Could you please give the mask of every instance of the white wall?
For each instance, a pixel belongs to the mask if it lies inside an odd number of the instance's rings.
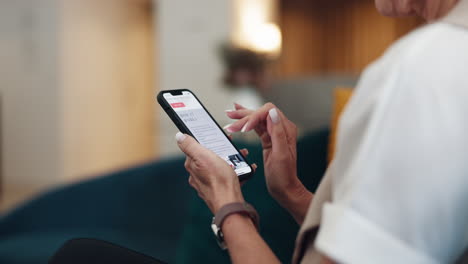
[[[155,120],[154,116],[155,96],[153,60],[154,39],[151,1],[139,0],[62,0],[61,4],[60,47],[60,85],[62,89],[63,101],[62,121],[64,132],[63,146],[64,150],[64,168],[63,177],[70,181],[147,161],[155,157],[154,141],[155,135]]]
[[[159,88],[164,90],[186,88],[190,89],[196,93],[213,115],[222,125],[228,121],[224,112],[230,105],[230,99],[222,84],[223,69],[218,54],[219,45],[224,41],[228,41],[231,28],[231,1],[221,0],[158,0],[157,3],[158,19],[156,23],[158,28],[159,38]],[[160,111],[160,154],[170,154],[179,153],[174,140],[174,136],[177,130],[165,113]]]
[[[55,74],[57,70],[57,18],[56,7],[53,0],[45,0],[40,2],[22,1],[0,1],[0,87],[2,95],[3,159],[3,190],[5,194],[18,192],[18,189],[24,189],[28,186],[35,186],[39,188],[57,183],[62,171],[62,150],[60,145],[61,131],[59,110],[61,106],[58,82]]]
[[[61,183],[73,181],[149,160],[155,157],[154,85],[153,52],[154,48],[151,0],[5,0],[0,2],[0,91],[2,95],[2,132],[3,190],[1,207],[5,208],[5,202],[10,205],[34,193]]]

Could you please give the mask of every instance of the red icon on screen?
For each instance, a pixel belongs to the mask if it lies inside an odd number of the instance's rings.
[[[183,102],[180,102],[176,103],[171,103],[170,105],[174,108],[178,108],[185,107],[185,104]]]

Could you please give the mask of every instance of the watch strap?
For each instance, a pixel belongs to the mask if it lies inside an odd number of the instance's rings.
[[[243,214],[247,216],[251,219],[255,226],[258,232],[259,228],[259,218],[258,214],[254,208],[249,204],[245,202],[242,203],[238,202],[224,205],[221,209],[220,208],[213,218],[211,227],[216,237],[217,241],[219,245],[223,250],[228,249],[224,240],[224,235],[221,229],[223,223],[227,216],[237,213]]]
[[[240,203],[242,202],[235,202],[237,203],[232,203],[224,205],[221,209],[220,208],[216,214],[215,214],[213,223],[220,229],[226,217],[232,214],[239,213],[243,214],[249,217],[252,221],[257,229],[258,231],[259,227],[259,216],[255,208],[246,202]]]

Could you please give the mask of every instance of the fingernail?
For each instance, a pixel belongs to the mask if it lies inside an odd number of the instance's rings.
[[[183,133],[179,132],[178,131],[175,137],[176,141],[179,143],[181,143],[186,137]]]
[[[269,115],[273,123],[275,124],[279,122],[279,116],[277,111],[276,108],[273,108],[269,110]]]
[[[234,105],[235,109],[242,108],[243,108],[245,107],[240,104],[235,102],[234,101]]]
[[[241,131],[242,133],[246,132],[248,124],[247,122],[242,128]]]
[[[233,132],[230,128],[230,126],[233,124],[229,124],[225,126],[224,125],[223,129],[231,133]]]
[[[226,113],[229,113],[235,111],[231,109],[228,110],[225,110]]]

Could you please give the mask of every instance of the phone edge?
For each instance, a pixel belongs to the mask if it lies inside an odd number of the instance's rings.
[[[195,138],[194,136],[177,115],[172,109],[169,105],[165,105],[166,102],[163,96],[164,93],[170,93],[174,91],[187,91],[191,93],[200,104],[209,116],[223,133],[229,141],[243,158],[251,169],[250,173],[237,176],[240,182],[246,181],[252,178],[255,172],[255,171],[246,156],[241,153],[239,148],[235,145],[229,137],[207,109],[195,93],[188,89],[184,88],[185,89],[161,90],[157,96],[157,100],[160,105],[176,127],[178,128],[180,132],[187,134]],[[177,126],[177,121],[181,126],[182,127]],[[178,119],[176,121],[173,119]]]

